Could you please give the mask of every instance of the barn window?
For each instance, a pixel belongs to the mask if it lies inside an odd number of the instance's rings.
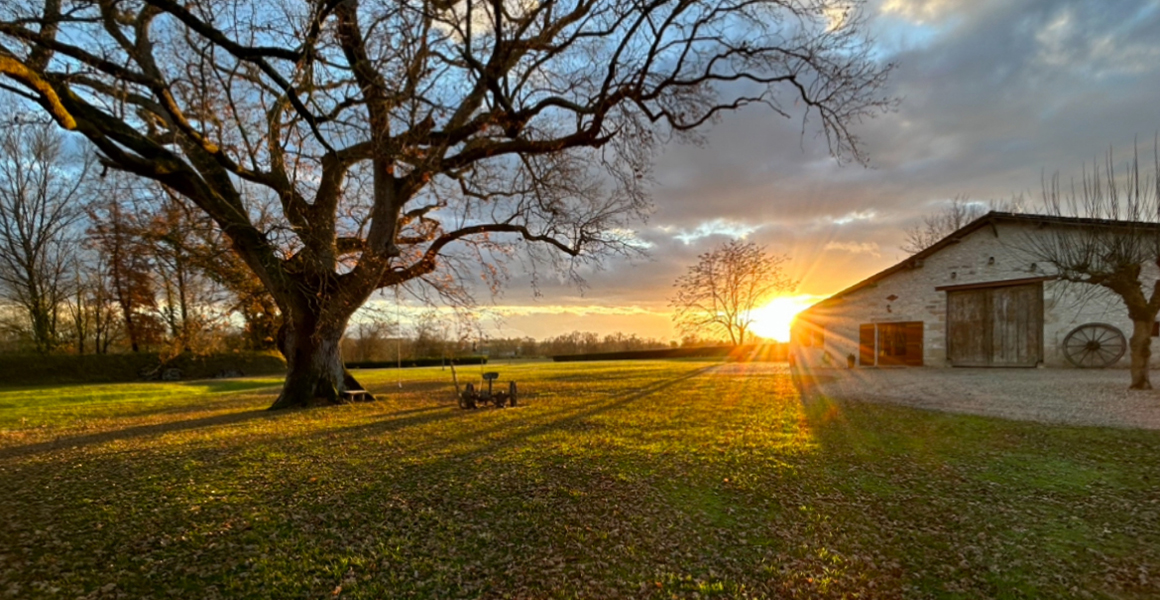
[[[864,324],[860,326],[859,337],[859,364],[863,366],[897,366],[901,365],[912,366],[923,366],[923,322],[904,322],[897,323]]]

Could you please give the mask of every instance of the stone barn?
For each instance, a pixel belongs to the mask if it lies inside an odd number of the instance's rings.
[[[796,318],[791,332],[790,361],[806,368],[847,367],[1128,367],[1127,339],[1133,328],[1122,299],[1098,286],[1056,281],[1047,265],[1037,264],[1027,250],[1030,241],[1048,231],[1080,232],[1094,222],[1085,219],[991,212],[959,229],[928,248],[887,269],[853,285],[803,311]]]

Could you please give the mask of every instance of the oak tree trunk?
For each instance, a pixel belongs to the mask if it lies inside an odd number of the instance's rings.
[[[1141,390],[1151,390],[1152,386],[1149,377],[1149,368],[1151,352],[1150,348],[1153,324],[1155,316],[1145,320],[1137,319],[1133,321],[1133,331],[1129,343],[1129,347],[1131,355],[1131,380],[1130,389]]]
[[[340,349],[342,337],[349,317],[343,318],[318,314],[313,311],[301,309],[285,315],[284,325],[279,332],[279,347],[287,362],[287,374],[282,392],[269,409],[303,407],[321,403],[338,404],[343,402],[343,391],[363,388],[345,368]],[[375,399],[368,394],[367,399]]]

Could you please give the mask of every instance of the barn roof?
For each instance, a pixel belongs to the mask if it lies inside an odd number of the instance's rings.
[[[1123,220],[1060,216],[996,211],[992,211],[972,221],[923,250],[890,267],[844,289],[802,311],[801,315],[806,315],[811,310],[828,305],[843,297],[873,284],[899,271],[914,268],[921,265],[923,260],[949,246],[960,242],[963,238],[980,229],[1001,222],[1010,222],[1041,225],[1056,225],[1147,229],[1160,231],[1160,223]]]

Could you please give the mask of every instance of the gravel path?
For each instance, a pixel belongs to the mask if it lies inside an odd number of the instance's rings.
[[[1160,429],[1160,390],[1128,391],[1129,373],[1124,369],[1092,370],[1064,369],[972,369],[898,368],[894,369],[820,369],[802,378],[809,392],[846,400],[888,403],[932,410],[1059,424],[1107,426],[1130,428]],[[788,373],[786,365],[772,363],[725,363],[713,370],[716,374],[749,375]],[[1152,371],[1152,382],[1160,388],[1160,371]]]
[[[1128,391],[1129,373],[1122,369],[1096,370],[1061,369],[966,369],[900,368],[896,369],[846,369],[818,370],[803,379],[808,389],[832,398],[889,403],[934,410],[1060,424],[1160,429],[1160,391]],[[1152,372],[1153,384],[1160,386],[1160,372]]]

